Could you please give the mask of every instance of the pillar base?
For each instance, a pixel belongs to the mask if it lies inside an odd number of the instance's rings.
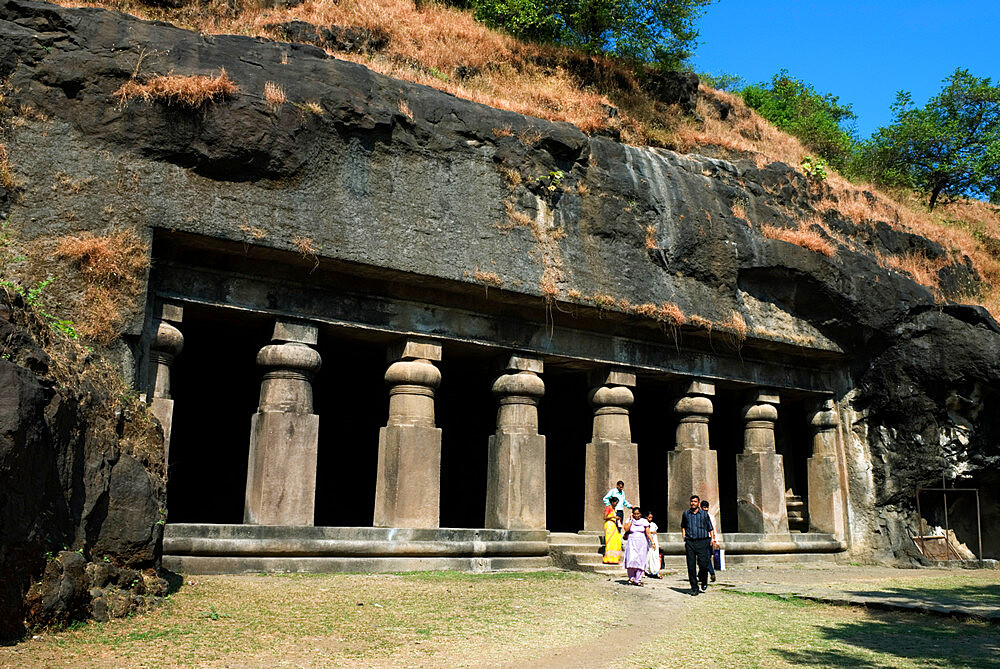
[[[844,516],[838,462],[835,456],[827,455],[825,456],[814,456],[808,459],[808,488],[809,531],[830,534],[841,540],[845,535]]]
[[[545,474],[546,470],[545,441],[544,435],[499,432],[489,438],[485,527],[489,528],[508,529],[544,529],[546,525],[546,495]]]
[[[254,414],[252,422],[244,520],[245,524],[313,526],[314,520],[319,415],[265,412]]]
[[[690,509],[690,497],[694,494],[710,502],[710,513],[715,531],[721,535],[721,523],[718,476],[718,454],[714,450],[698,448],[674,450],[667,453],[667,466],[668,518],[657,524],[661,527],[676,532],[680,531],[681,518],[685,510]]]
[[[603,529],[603,497],[619,480],[623,480],[626,499],[635,506],[639,504],[638,460],[637,444],[633,443],[600,439],[586,445],[584,531],[598,531]]]
[[[765,452],[737,454],[737,485],[738,525],[740,533],[781,534],[788,534],[788,529],[782,456],[776,453]]]
[[[440,491],[442,430],[438,428],[401,425],[391,425],[380,429],[374,522],[375,527],[438,528],[440,523]]]

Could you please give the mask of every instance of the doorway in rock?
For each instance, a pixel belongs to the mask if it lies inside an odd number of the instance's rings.
[[[781,396],[781,402],[778,406],[778,419],[775,425],[775,438],[776,452],[782,455],[785,482],[786,500],[790,532],[806,532],[808,528],[808,502],[807,497],[808,459],[811,453],[810,429],[807,420],[807,399],[785,391]]]
[[[184,349],[172,365],[171,380],[174,408],[167,491],[168,521],[174,523],[243,523],[251,419],[259,400],[260,376],[255,363],[257,352],[270,341],[274,319],[245,314],[236,316],[221,310],[189,305],[185,309],[184,321],[179,326],[184,336]]]
[[[742,408],[746,402],[746,391],[717,386],[713,404],[713,414],[709,423],[710,442],[713,449],[717,451],[719,478],[719,491],[720,499],[716,502],[720,505],[722,532],[729,533],[738,533],[737,477],[736,456],[743,451],[743,427]]]
[[[490,390],[500,370],[494,353],[485,350],[447,342],[443,347],[442,360],[439,364],[442,376],[441,384],[436,393],[435,408],[437,425],[442,431],[440,526],[448,528],[482,528],[485,523],[485,513],[488,441],[496,426],[497,402]]]
[[[561,369],[547,362],[544,376],[545,394],[539,405],[539,433],[546,436],[546,527],[553,532],[580,532],[584,526],[582,502],[585,494],[586,445],[592,437],[593,412],[587,398],[589,388],[586,372]]]
[[[654,512],[654,520],[663,533],[669,529],[667,453],[675,448],[676,430],[679,420],[673,409],[674,402],[682,395],[676,384],[652,378],[640,377],[634,390],[635,401],[631,411],[632,442],[637,443],[639,471],[640,503],[645,512]],[[634,495],[627,495],[627,499],[633,500]]]
[[[324,364],[314,380],[314,411],[319,417],[319,431],[314,522],[317,526],[371,527],[373,521],[378,455],[379,429],[385,425],[388,411],[388,391],[384,382],[384,375],[387,367],[386,350],[390,340],[386,335],[344,328],[323,328],[319,335],[317,347]]]

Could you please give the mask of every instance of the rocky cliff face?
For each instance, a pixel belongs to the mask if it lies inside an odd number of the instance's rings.
[[[0,292],[0,519],[0,639],[19,638],[28,626],[63,624],[93,616],[103,620],[149,606],[147,595],[165,594],[165,586],[155,571],[159,564],[164,498],[160,429],[118,397],[109,395],[108,371],[76,345],[54,343],[58,357],[54,359],[39,344],[56,336],[25,307],[20,297],[9,298],[7,288]]]
[[[846,453],[851,479],[852,541],[858,553],[902,551],[914,485],[939,479],[942,467],[959,476],[997,470],[998,326],[984,310],[951,302],[975,291],[979,278],[965,259],[887,219],[845,216],[849,203],[785,165],[721,160],[623,145],[607,138],[586,136],[574,127],[487,108],[431,89],[381,76],[310,46],[234,36],[205,36],[96,9],[68,9],[22,0],[0,0],[0,79],[7,81],[7,130],[4,138],[19,186],[2,194],[19,241],[42,249],[53,235],[133,226],[148,240],[156,228],[311,254],[319,260],[382,268],[452,285],[488,285],[501,300],[539,299],[568,305],[566,311],[598,313],[626,328],[655,333],[665,322],[692,342],[723,331],[749,355],[833,359],[843,372],[836,391],[843,415],[854,419]],[[127,82],[147,83],[158,75],[217,75],[224,69],[239,91],[193,108],[164,99],[122,101],[115,93]],[[879,262],[879,257],[921,256],[937,264],[942,296]],[[807,231],[826,245],[802,246],[766,237],[763,230]],[[124,337],[138,338],[142,328],[144,304],[132,308]],[[286,102],[269,102],[263,93],[268,82],[282,88]]]

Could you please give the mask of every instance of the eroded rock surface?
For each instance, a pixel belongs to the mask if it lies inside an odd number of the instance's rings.
[[[98,613],[98,619],[148,608],[147,595],[165,594],[166,587],[154,570],[159,566],[164,488],[154,469],[163,464],[140,460],[139,444],[152,449],[160,442],[158,428],[148,421],[115,413],[115,403],[95,377],[81,372],[70,387],[51,369],[57,364],[40,346],[37,339],[48,335],[16,296],[12,301],[0,288],[0,548],[0,639],[18,638],[26,627],[69,623]],[[82,371],[95,361],[69,360]]]

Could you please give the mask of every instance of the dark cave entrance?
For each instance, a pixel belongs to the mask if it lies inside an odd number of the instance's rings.
[[[546,436],[546,525],[551,532],[578,532],[583,529],[584,513],[586,446],[592,436],[593,412],[587,400],[588,386],[586,373],[579,371],[565,371],[547,364],[544,376],[545,392],[539,406],[539,433]]]
[[[675,447],[676,428],[680,420],[673,410],[673,404],[681,394],[675,385],[667,381],[640,377],[634,390],[635,400],[631,413],[632,441],[638,445],[640,503],[644,513],[652,512],[661,532],[666,532],[669,526],[668,507],[667,453]]]
[[[388,411],[388,391],[384,382],[387,342],[383,334],[376,340],[363,331],[327,328],[320,331],[317,347],[324,364],[314,380],[314,412],[320,417],[314,522],[318,526],[369,527],[373,524],[377,470],[379,429],[385,425]]]
[[[719,500],[711,502],[718,503],[721,516],[722,533],[739,533],[737,507],[737,470],[736,457],[743,449],[744,422],[742,415],[742,409],[746,402],[746,390],[732,389],[717,386],[713,404],[713,414],[709,422],[710,446],[717,451],[719,480]]]
[[[807,484],[808,476],[808,459],[811,454],[811,441],[810,430],[807,419],[807,398],[783,393],[778,408],[778,419],[775,425],[775,436],[776,452],[782,455],[790,531],[806,532],[808,528],[808,496]]]
[[[251,417],[256,410],[259,398],[260,380],[255,361],[258,350],[270,340],[273,327],[272,318],[241,314],[238,318],[222,311],[187,305],[183,322],[179,326],[184,336],[184,348],[171,367],[171,382],[174,407],[167,492],[169,521],[175,523],[242,523],[245,497]]]
[[[442,374],[441,384],[436,393],[435,408],[437,426],[442,430],[440,526],[444,528],[482,528],[485,523],[486,488],[489,437],[496,429],[497,401],[491,393],[492,384],[499,374],[494,353],[445,343],[439,368]]]

